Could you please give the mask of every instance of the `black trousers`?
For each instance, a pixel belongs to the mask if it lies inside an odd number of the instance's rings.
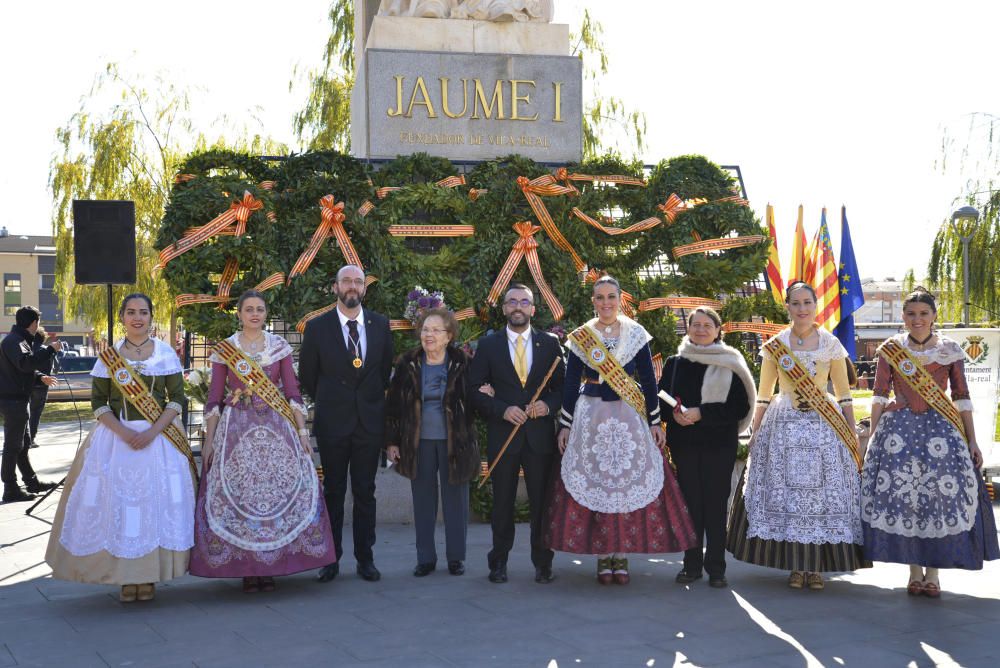
[[[383,445],[383,433],[375,434],[365,431],[359,423],[354,432],[340,439],[317,439],[321,462],[324,474],[324,495],[336,548],[337,560],[341,559],[343,551],[344,506],[349,475],[353,500],[353,515],[352,520],[354,555],[358,562],[372,562],[376,520],[375,478]]]
[[[523,447],[519,452],[507,451],[498,463],[491,476],[494,500],[491,519],[493,542],[493,547],[488,556],[488,563],[491,569],[498,563],[506,563],[509,553],[513,546],[515,534],[515,509],[519,472],[523,468],[530,509],[530,538],[532,563],[538,568],[551,566],[554,552],[543,545],[543,524],[544,506],[555,454],[535,454]]]
[[[671,455],[677,469],[677,480],[688,507],[699,545],[686,551],[684,558],[684,571],[691,573],[701,573],[703,568],[709,575],[724,575],[726,570],[725,557],[727,507],[736,455],[736,446],[688,445],[671,447]]]
[[[41,415],[47,402],[48,386],[34,387],[32,390],[29,407],[29,430],[30,442],[34,443],[38,430]]]
[[[28,456],[30,443],[30,436],[28,431],[29,415],[29,400],[12,400],[0,399],[0,413],[4,418],[4,439],[2,461],[0,461],[0,478],[5,486],[13,486],[17,485],[16,470],[20,470],[22,478],[26,481],[35,477],[35,473],[30,463]]]

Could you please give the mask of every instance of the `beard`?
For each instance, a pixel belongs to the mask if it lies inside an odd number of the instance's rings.
[[[525,313],[520,311],[513,311],[508,313],[506,318],[509,325],[519,327],[528,324],[530,320],[529,316]]]
[[[348,308],[354,308],[360,305],[364,294],[359,294],[357,291],[351,290],[342,295],[338,295],[339,300]]]

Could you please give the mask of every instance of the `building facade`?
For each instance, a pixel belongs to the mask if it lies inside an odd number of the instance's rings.
[[[41,312],[41,326],[48,331],[59,334],[60,338],[74,347],[91,345],[91,327],[74,318],[67,319],[55,289],[56,248],[52,236],[38,236],[10,235],[5,228],[0,228],[0,279],[3,291],[3,310],[0,314],[0,327],[5,334],[15,322],[15,313],[22,305],[36,306]]]

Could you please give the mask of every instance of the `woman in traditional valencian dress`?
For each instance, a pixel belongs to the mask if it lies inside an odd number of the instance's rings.
[[[147,295],[133,294],[126,296],[118,313],[127,338],[103,352],[92,370],[92,404],[97,423],[79,450],[68,474],[45,556],[56,578],[80,582],[121,585],[120,601],[127,602],[152,600],[156,584],[185,574],[192,545],[196,478],[193,458],[178,419],[184,399],[182,366],[170,345],[149,336],[154,307]]]
[[[568,363],[557,444],[563,455],[560,475],[555,478],[546,527],[546,544],[555,551],[598,555],[597,578],[601,584],[629,582],[627,553],[659,553],[684,551],[696,544],[693,527],[677,482],[661,451],[665,438],[660,422],[660,411],[647,331],[638,323],[619,314],[621,290],[617,280],[607,276],[595,282],[592,300],[598,316],[570,334]]]
[[[207,577],[243,577],[243,592],[273,591],[275,577],[317,568],[336,561],[335,548],[317,473],[313,462],[310,436],[305,424],[306,413],[293,367],[291,346],[281,337],[263,331],[267,314],[265,301],[258,291],[246,291],[237,302],[242,329],[222,342],[212,355],[212,378],[205,408],[205,441],[203,449],[203,479],[198,496],[191,574]]]
[[[939,568],[982,569],[983,561],[1000,558],[994,514],[980,469],[983,459],[973,429],[972,406],[964,374],[964,353],[956,342],[934,333],[932,326],[936,317],[936,302],[931,294],[919,288],[904,300],[903,317],[907,332],[890,338],[879,348],[872,411],[872,437],[863,468],[862,511],[866,558],[910,565],[908,595],[940,596]],[[950,398],[943,392],[950,383]],[[895,393],[894,401],[889,399],[890,389]]]
[[[806,283],[794,282],[785,293],[791,326],[765,343],[747,469],[734,497],[726,546],[735,558],[749,563],[791,571],[788,582],[791,588],[824,589],[823,572],[854,570],[864,565],[861,542],[859,453],[847,369],[847,352],[835,336],[815,326],[817,305],[814,290]],[[826,394],[828,380],[832,380],[836,400]],[[780,393],[773,397],[775,381]]]

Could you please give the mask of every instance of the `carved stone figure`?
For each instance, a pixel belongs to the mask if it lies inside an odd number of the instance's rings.
[[[381,0],[378,15],[447,19],[465,19],[498,22],[552,22],[554,0]]]

